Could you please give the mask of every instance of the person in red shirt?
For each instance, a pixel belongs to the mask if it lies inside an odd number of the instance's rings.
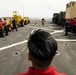
[[[73,32],[74,22],[72,18],[70,21],[70,31]]]
[[[73,29],[76,37],[76,18],[74,18],[74,26]]]
[[[0,17],[0,29],[2,29],[2,21]]]
[[[3,37],[4,36],[3,33],[2,21],[0,17],[0,37]]]
[[[38,30],[34,30],[30,35],[28,39],[27,45],[29,50],[28,57],[28,58],[32,63],[32,67],[29,67],[29,69],[26,73],[18,74],[15,75],[19,75],[67,75],[65,74],[56,72],[56,68],[54,66],[50,66],[51,62],[52,62],[53,58],[55,55],[58,48],[57,43],[54,38],[51,37],[53,36],[49,35],[51,34],[41,29],[36,29]]]

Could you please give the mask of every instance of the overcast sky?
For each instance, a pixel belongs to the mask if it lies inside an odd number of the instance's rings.
[[[12,12],[14,11],[18,11],[20,15],[24,16],[23,15],[25,16],[32,17],[40,17],[38,18],[45,17],[52,17],[53,13],[63,11],[67,10],[66,9],[66,4],[72,0],[0,0],[0,17],[7,16],[12,16]]]

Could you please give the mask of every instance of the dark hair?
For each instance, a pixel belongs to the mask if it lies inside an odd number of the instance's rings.
[[[0,17],[0,21],[3,21],[1,19]]]
[[[30,55],[34,58],[38,60],[48,60],[53,58],[56,53],[57,49],[57,41],[56,43],[55,39],[52,38],[50,33],[47,32],[41,29],[40,29],[33,31],[30,35],[28,41],[28,47]]]
[[[6,18],[3,19],[6,20]]]

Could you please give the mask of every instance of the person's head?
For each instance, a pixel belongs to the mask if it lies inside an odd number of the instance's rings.
[[[14,16],[13,18],[12,16],[12,20],[15,20]]]
[[[3,19],[6,20],[6,18]]]
[[[28,44],[27,42],[29,51],[28,55],[28,59],[32,61],[32,64],[39,68],[43,67],[47,67],[51,64],[52,60],[56,53],[57,49],[57,41],[56,43],[55,39],[52,38],[51,34],[41,29],[37,29],[39,30],[34,30],[30,35],[28,39]]]
[[[44,18],[41,19],[44,20]]]
[[[0,17],[0,22],[2,22],[1,18]]]

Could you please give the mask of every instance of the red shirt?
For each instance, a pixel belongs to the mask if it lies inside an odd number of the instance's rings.
[[[2,22],[0,22],[0,27],[2,27]]]
[[[67,75],[65,74],[56,72],[56,70],[54,66],[52,67],[48,68],[50,69],[45,70],[41,70],[33,69],[31,66],[29,69],[26,73],[18,74],[15,75]]]
[[[74,26],[74,21],[70,21],[70,26]]]
[[[0,29],[2,29],[2,22],[0,22]]]
[[[76,24],[76,19],[73,20],[74,24]]]

